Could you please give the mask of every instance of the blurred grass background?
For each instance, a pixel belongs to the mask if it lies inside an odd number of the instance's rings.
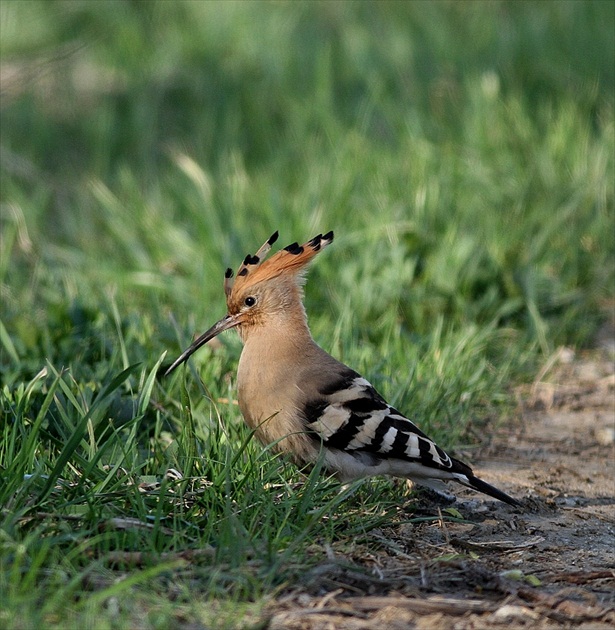
[[[285,561],[310,564],[310,544],[344,537],[334,519],[315,518],[307,504],[365,529],[392,513],[363,485],[348,506],[312,482],[273,501],[263,484],[293,484],[298,476],[251,442],[231,401],[240,342],[231,334],[193,358],[198,370],[165,382],[153,378],[163,351],[175,356],[192,337],[223,315],[222,274],[279,229],[283,245],[333,228],[337,240],[309,274],[306,305],[315,338],[328,350],[357,369],[446,446],[471,443],[472,429],[507,417],[511,388],[562,344],[583,348],[613,307],[614,243],[613,237],[615,4],[607,0],[540,2],[257,2],[3,1],[0,5],[1,102],[0,107],[0,298],[2,569],[3,621],[14,626],[27,609],[24,625],[142,623],[144,628],[178,621],[178,608],[160,582],[172,570],[163,563],[135,573],[123,588],[115,586],[108,554],[118,550],[170,551],[213,545],[214,559],[175,580],[186,619],[203,619],[202,602],[232,592],[236,602],[259,598],[294,575]],[[127,483],[158,483],[152,497],[126,491]],[[381,481],[392,506],[404,502],[399,487]],[[183,590],[196,583],[202,594],[187,605]],[[155,528],[118,526],[120,516]],[[177,482],[181,511],[165,485]],[[199,479],[214,485],[211,491],[193,490]],[[168,481],[165,471],[172,466],[182,480]],[[111,596],[121,598],[115,613],[106,606]],[[151,592],[165,601],[152,611]],[[128,589],[147,583],[134,600]]]

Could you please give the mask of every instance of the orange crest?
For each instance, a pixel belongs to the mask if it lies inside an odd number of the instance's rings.
[[[248,254],[239,268],[233,283],[233,273],[231,269],[227,269],[225,274],[224,289],[228,300],[234,292],[239,291],[259,282],[277,277],[283,274],[295,274],[301,272],[313,257],[333,241],[334,236],[332,230],[325,235],[319,234],[301,246],[296,242],[278,252],[269,259],[265,260],[267,254],[279,236],[277,230],[259,249],[254,256]]]

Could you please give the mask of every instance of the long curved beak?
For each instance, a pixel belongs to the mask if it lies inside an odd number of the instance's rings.
[[[227,315],[215,324],[208,330],[196,339],[171,365],[163,375],[167,376],[190,357],[195,352],[202,346],[222,332],[226,330],[234,327],[241,323],[241,321],[238,315]]]

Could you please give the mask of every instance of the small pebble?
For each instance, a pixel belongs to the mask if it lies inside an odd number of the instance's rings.
[[[531,621],[538,619],[540,615],[527,607],[515,605],[504,605],[492,614],[493,621],[501,623],[514,620],[519,620],[517,621],[526,620]]]
[[[615,427],[604,427],[595,430],[594,433],[595,438],[598,443],[603,446],[608,446],[612,445],[615,441]]]

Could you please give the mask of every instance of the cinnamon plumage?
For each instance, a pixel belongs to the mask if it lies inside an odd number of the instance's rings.
[[[167,375],[185,361],[199,348],[224,330],[236,328],[244,344],[237,372],[238,402],[244,419],[260,440],[287,454],[300,466],[316,462],[321,456],[325,468],[336,474],[341,481],[377,475],[388,475],[410,479],[416,483],[446,493],[445,481],[453,480],[512,505],[519,505],[516,500],[476,476],[467,464],[450,456],[404,415],[386,402],[367,380],[320,348],[311,336],[303,303],[304,273],[309,262],[333,241],[333,232],[318,235],[302,245],[295,242],[266,260],[267,254],[278,237],[276,231],[255,254],[246,256],[235,277],[231,269],[226,270],[224,285],[228,314],[198,338],[167,370]]]

